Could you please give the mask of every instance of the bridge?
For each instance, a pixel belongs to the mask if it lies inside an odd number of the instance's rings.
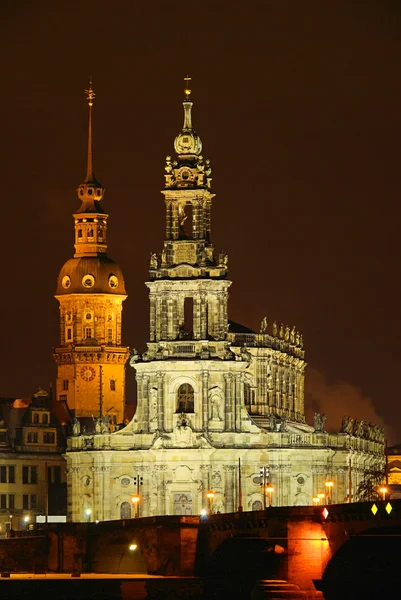
[[[375,560],[381,569],[390,559],[388,551],[400,557],[401,531],[401,499],[388,502],[371,502],[311,507],[273,507],[260,511],[211,515],[205,522],[194,516],[160,516],[94,523],[49,524],[40,537],[9,540],[0,540],[0,559],[4,554],[4,543],[34,544],[34,540],[41,540],[42,568],[61,573],[145,573],[151,575],[198,577],[205,581],[225,580],[235,582],[240,575],[254,580],[263,579],[280,579],[296,584],[312,598],[318,587],[323,590],[326,600],[330,600],[330,588],[341,585],[342,571],[355,567],[356,556],[362,556],[365,550],[370,552],[369,565],[364,565],[370,574],[375,570]],[[21,552],[9,552],[7,557],[14,557],[15,565],[9,565],[10,569],[20,570]],[[38,560],[38,554],[25,547],[24,560]],[[352,573],[347,572],[347,591],[352,590]],[[348,598],[344,590],[336,597]],[[26,564],[23,570],[30,570]]]

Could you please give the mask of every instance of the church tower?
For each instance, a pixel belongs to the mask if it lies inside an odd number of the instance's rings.
[[[126,298],[125,283],[120,267],[107,256],[107,229],[108,215],[100,204],[105,191],[93,173],[92,111],[95,94],[90,84],[86,92],[89,108],[87,173],[84,181],[77,190],[81,205],[74,215],[75,239],[75,256],[66,262],[59,273],[56,295],[60,305],[60,346],[53,351],[57,367],[57,400],[66,402],[70,410],[76,417],[109,416],[112,423],[122,422],[124,415],[125,387],[125,364],[129,354],[128,348],[123,346],[121,337],[122,303]]]

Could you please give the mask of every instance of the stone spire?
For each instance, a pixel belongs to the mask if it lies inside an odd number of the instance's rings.
[[[92,130],[92,110],[95,94],[92,88],[92,81],[90,80],[89,85],[89,89],[85,91],[87,98],[89,108],[88,123],[88,140],[87,163],[87,170],[84,182],[79,186],[77,192],[82,204],[80,208],[77,212],[80,213],[94,212],[99,213],[104,213],[100,205],[100,202],[104,195],[104,187],[97,181],[93,171],[93,153]]]
[[[181,133],[175,138],[174,145],[176,153],[180,156],[194,155],[199,156],[202,150],[202,143],[199,137],[196,133],[192,125],[192,109],[193,103],[190,99],[191,91],[190,84],[191,78],[187,76],[184,78],[185,84],[184,92],[185,96],[183,103],[184,111],[184,124]]]
[[[89,110],[88,121],[88,136],[87,169],[85,180],[77,189],[78,196],[81,201],[81,205],[74,215],[75,225],[75,256],[92,256],[106,253],[107,247],[107,221],[108,215],[101,206],[100,202],[104,195],[104,188],[97,180],[94,174],[93,167],[92,117],[92,110],[95,94],[92,88],[92,83],[90,80],[89,85],[89,89],[84,91],[87,97]]]

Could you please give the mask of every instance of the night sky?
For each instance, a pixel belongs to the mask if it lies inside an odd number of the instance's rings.
[[[211,159],[214,199],[212,231],[215,250],[225,249],[229,256],[231,286],[229,317],[258,331],[262,317],[297,326],[304,336],[308,366],[306,390],[308,415],[317,410],[328,412],[327,428],[338,431],[343,413],[385,424],[390,445],[401,440],[400,396],[401,326],[400,245],[401,79],[401,10],[396,1],[376,0],[295,1],[217,1],[210,2],[25,0],[17,2],[3,0],[0,5],[1,92],[1,234],[2,240],[0,397],[27,397],[56,378],[51,348],[58,344],[58,305],[54,297],[59,269],[73,254],[73,213],[79,206],[76,190],[86,173],[87,107],[83,91],[91,74],[96,95],[94,111],[95,174],[107,191],[102,205],[109,214],[109,255],[121,265],[129,294],[123,313],[124,342],[143,351],[148,333],[147,269],[150,251],[160,252],[164,237],[164,207],[162,194],[165,156],[173,152],[173,139],[182,127],[183,76],[188,72],[193,77],[194,125],[204,144],[203,156]],[[134,378],[130,368],[128,402],[134,399]]]

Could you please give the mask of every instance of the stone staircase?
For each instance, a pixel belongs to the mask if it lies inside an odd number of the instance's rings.
[[[289,583],[284,580],[258,580],[254,586],[251,595],[250,600],[279,600],[283,599],[294,600],[302,600],[308,597],[306,593],[300,590],[299,586]]]

